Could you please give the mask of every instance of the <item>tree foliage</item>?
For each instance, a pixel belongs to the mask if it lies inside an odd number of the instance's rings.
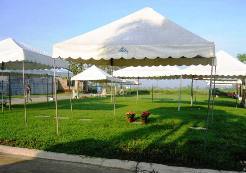
[[[75,75],[83,71],[84,69],[84,68],[83,64],[72,62],[70,62],[70,68],[71,72]]]
[[[237,57],[240,61],[245,63],[246,61],[246,54],[238,54]]]

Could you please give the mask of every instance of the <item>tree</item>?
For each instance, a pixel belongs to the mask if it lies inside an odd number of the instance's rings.
[[[71,72],[75,75],[83,71],[84,69],[84,68],[83,64],[76,63],[72,62],[70,62],[70,68]]]
[[[238,54],[237,57],[240,61],[246,63],[246,54]]]

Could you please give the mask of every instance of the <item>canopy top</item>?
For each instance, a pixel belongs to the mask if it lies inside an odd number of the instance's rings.
[[[25,61],[25,63],[30,64],[27,68],[42,68],[53,67],[54,62],[53,58],[35,49],[29,47],[23,44],[18,42],[11,38],[7,38],[7,39],[0,41],[0,63],[3,62],[5,63],[7,68],[16,69],[17,69],[23,66],[18,63]],[[58,68],[68,68],[68,62],[65,61],[59,58],[60,59],[56,58],[58,59],[55,59],[55,66]]]
[[[58,43],[53,46],[53,57],[69,58],[71,60],[84,63],[111,65],[119,66],[158,65],[179,65],[202,64],[210,64],[213,57],[215,57],[214,52],[214,43],[208,41],[196,35],[173,22],[150,8],[145,8],[113,22],[89,32],[62,42]]]
[[[221,50],[216,53],[216,74],[217,76],[226,77],[235,77],[246,76],[246,64],[243,63],[226,52]],[[207,65],[208,66],[197,65],[199,66],[190,66],[183,70],[183,75],[187,75],[206,76],[210,76],[210,72],[209,69],[211,69],[211,66]]]
[[[101,69],[97,67],[94,65],[89,68],[78,74],[72,77],[71,80],[86,81],[110,81],[117,82],[120,81],[116,78],[113,78],[112,76]]]

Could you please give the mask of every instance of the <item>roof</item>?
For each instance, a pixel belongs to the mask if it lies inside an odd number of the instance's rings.
[[[23,66],[19,64],[16,62],[21,62],[25,61],[28,65],[28,63],[32,63],[32,65],[26,67],[32,68],[42,68],[53,67],[53,65],[54,59],[51,57],[43,53],[32,48],[30,48],[23,44],[18,42],[11,38],[7,38],[7,39],[0,41],[0,54],[1,62],[5,63],[7,67],[14,68],[22,67]],[[67,68],[69,63],[61,59],[55,59],[55,64],[57,68]],[[34,66],[33,64],[35,64],[35,67]]]
[[[191,32],[178,25],[155,11],[151,8],[145,8],[120,19],[91,31],[86,33],[59,43],[56,43],[53,47],[53,57],[60,57],[85,63],[112,65],[118,66],[159,65],[179,65],[202,64],[207,64],[211,63],[211,58],[215,57],[214,52],[214,43],[210,42]]]
[[[222,77],[235,77],[246,76],[246,64],[243,63],[226,52],[221,50],[216,53],[216,75]],[[187,75],[206,76],[210,76],[211,66],[207,65],[207,66],[198,65],[200,66],[190,66],[183,70],[183,75]]]
[[[97,67],[94,65],[89,68],[78,74],[72,77],[71,80],[88,81],[111,81],[118,82],[119,80],[115,78],[112,77],[112,76],[101,69]]]

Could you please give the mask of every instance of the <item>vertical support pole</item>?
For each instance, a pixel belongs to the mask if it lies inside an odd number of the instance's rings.
[[[4,66],[2,61],[1,68],[1,78],[2,76],[1,85],[1,109],[3,114],[4,112],[4,105],[3,101],[4,103],[4,98],[3,94],[4,90],[3,87],[4,75],[3,71],[4,69],[3,65]]]
[[[139,100],[139,76],[137,81],[138,83],[137,90],[137,92],[136,95],[137,93],[136,102]]]
[[[182,85],[182,75],[180,75],[180,80],[179,93],[179,98],[178,107],[178,111],[180,111],[181,105],[181,99]]]
[[[47,73],[46,78],[47,76],[46,82],[47,80],[46,91],[47,103],[48,103],[49,99],[48,101],[49,93],[49,87],[48,89],[49,83],[49,77]]]
[[[51,93],[53,100],[54,98],[54,76],[52,76],[52,80],[51,85],[52,85],[51,89]]]
[[[240,105],[245,108],[246,108],[246,78],[243,78],[242,80],[242,84],[241,89],[242,87],[242,94],[241,92],[242,96],[242,99]]]
[[[53,61],[54,74],[53,78],[54,82],[53,80],[54,84],[54,88],[55,102],[55,111],[56,125],[56,134],[59,135],[59,126],[58,113],[58,109],[57,98],[57,94],[56,79],[56,71],[55,58]]]
[[[113,102],[113,110],[114,116],[116,112],[115,108],[116,110],[116,84],[114,81],[114,87]],[[113,61],[112,57],[110,63],[111,67],[111,71],[112,79],[114,79],[113,70],[114,72],[113,65]],[[111,83],[112,85],[112,82]]]
[[[238,93],[239,95],[238,88],[238,83],[236,83],[235,87],[236,85],[236,101],[235,105],[236,103],[235,107],[237,108],[238,100]]]
[[[67,81],[68,79],[69,92],[71,92],[70,103],[70,107],[71,113],[73,111],[72,98],[72,94],[70,86],[71,82],[69,74],[70,70],[70,64],[69,66],[68,70],[68,74],[67,78],[68,76]]]
[[[191,84],[191,109],[193,106],[193,84],[194,80],[192,75]]]
[[[23,72],[23,77],[22,75],[23,79],[23,90],[24,104],[24,112],[25,124],[27,127],[27,118],[26,103],[26,93],[25,89],[26,91],[25,80],[25,61],[23,60],[22,64],[23,66],[23,70],[22,68]]]
[[[214,64],[214,58],[212,61],[211,69],[210,82],[209,89],[208,104],[207,117],[207,121],[206,119],[207,123],[207,129],[206,132],[208,130],[209,124],[210,109],[211,107],[211,101],[212,87],[213,72]]]
[[[152,96],[152,103],[154,99],[154,94],[153,83],[152,85],[152,90],[151,88],[152,92],[151,90]]]
[[[3,91],[4,93],[3,81],[4,83],[3,79],[4,75],[3,77],[3,72],[2,70],[2,75],[1,88],[1,103],[2,113],[4,113],[4,102],[3,104],[4,100],[4,96]]]
[[[216,64],[214,67],[214,77],[213,75],[214,79],[213,83],[212,96],[212,104],[211,115],[212,121],[213,123],[214,113],[214,109],[215,95],[215,90],[216,76]]]
[[[11,74],[9,71],[9,80],[8,78],[9,83],[8,87],[9,93],[9,110],[11,110],[11,99],[12,95],[11,86]]]
[[[113,98],[114,106],[114,116],[116,113],[116,86],[114,82],[114,100]]]
[[[70,73],[70,66],[69,64],[68,73],[68,77],[67,75],[68,79],[67,79],[68,81],[69,93],[71,90],[70,86],[71,88],[70,83],[71,83],[70,76],[69,71]]]

